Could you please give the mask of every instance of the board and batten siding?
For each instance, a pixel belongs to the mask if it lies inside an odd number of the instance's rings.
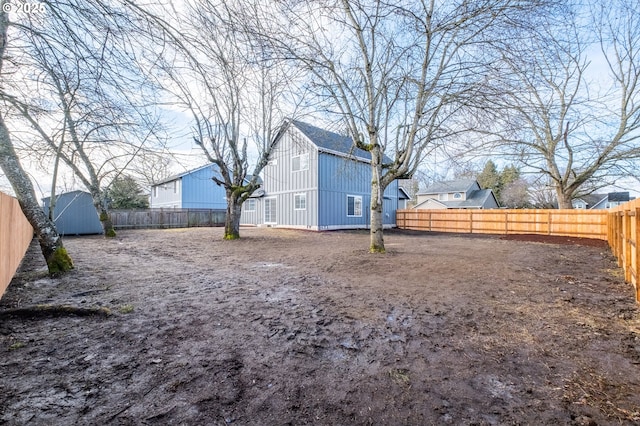
[[[211,166],[202,168],[186,175],[182,176],[182,187],[183,191],[182,198],[182,208],[226,209],[227,205],[226,198],[226,194],[224,188],[215,183],[212,179],[217,172],[215,166]]]
[[[184,174],[172,180],[153,186],[151,192],[151,208],[171,208],[194,209],[226,209],[226,196],[224,188],[215,183],[212,178],[217,172],[216,166],[212,165],[207,165]]]
[[[370,222],[371,178],[372,174],[370,164],[350,158],[320,152],[318,161],[319,175],[319,229],[361,228],[368,227]],[[385,189],[383,204],[383,224],[389,226],[395,226],[395,213],[398,201],[398,183],[395,181]],[[347,199],[349,195],[362,197],[362,215],[358,217],[351,217],[347,215]]]
[[[182,189],[182,185],[181,178],[175,178],[177,179],[153,186],[151,192],[151,197],[150,208],[182,208],[182,197],[181,193]]]
[[[260,198],[251,198],[243,203],[241,217],[241,225],[252,225],[256,226],[262,224],[264,216],[263,209],[263,200]],[[255,203],[255,208],[252,210],[247,210],[247,202],[252,199]]]
[[[269,162],[263,170],[263,188],[265,192],[265,196],[256,200],[256,212],[248,212],[243,208],[241,223],[248,225],[265,224],[265,199],[275,199],[276,207],[276,220],[267,224],[313,229],[317,229],[318,183],[317,176],[318,152],[316,147],[312,144],[295,128],[289,128],[271,153]],[[295,157],[308,154],[307,168],[303,170],[293,171],[292,165]],[[303,210],[295,210],[295,194],[305,194],[307,207]]]

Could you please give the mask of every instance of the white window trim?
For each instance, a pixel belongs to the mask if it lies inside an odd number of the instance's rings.
[[[267,221],[266,215],[267,211],[267,206],[266,208],[267,200],[271,200],[275,201],[276,209],[276,217],[277,215],[277,198],[275,197],[267,197],[266,199],[265,197],[265,202],[263,214],[265,224],[275,224],[278,222],[274,221]],[[277,216],[276,219],[277,221]]]
[[[294,210],[297,211],[301,211],[306,210],[306,204],[307,206],[306,199],[306,193],[295,193],[294,196]],[[301,196],[304,201],[304,207],[302,208],[296,207],[297,203],[296,204],[296,199]]]
[[[362,196],[354,195],[349,195],[348,193],[347,198],[347,217],[362,217],[362,205],[363,203]],[[350,197],[354,198],[354,214],[352,215],[349,214],[349,201],[348,201]],[[356,214],[357,211],[356,206],[356,200],[359,200],[360,204],[360,214]]]
[[[255,212],[256,210],[256,201],[254,198],[250,198],[245,201],[245,212]],[[252,206],[250,209],[249,205],[253,205]]]
[[[292,172],[294,172],[305,171],[309,169],[309,153],[304,153],[291,157],[291,168]],[[293,166],[294,160],[297,158],[301,159],[299,161],[300,168],[295,170]],[[301,167],[304,165],[303,164],[302,158],[306,158],[306,160],[304,163],[305,168]]]

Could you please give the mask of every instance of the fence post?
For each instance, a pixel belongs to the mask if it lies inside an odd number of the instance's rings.
[[[504,231],[505,235],[508,235],[508,212],[505,211],[505,226]]]
[[[631,268],[631,211],[623,211],[623,233],[624,237],[623,248],[623,266],[625,281],[631,282],[631,277],[632,273]]]
[[[472,233],[473,233],[473,213],[472,209],[470,209],[469,218],[469,232]]]
[[[622,257],[623,251],[624,238],[623,219],[624,212],[618,212],[617,215],[616,221],[618,232],[618,238],[617,243],[616,254],[618,258],[618,266],[622,267],[624,266]]]

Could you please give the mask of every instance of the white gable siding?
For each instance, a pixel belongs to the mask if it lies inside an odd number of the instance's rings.
[[[269,164],[264,168],[262,173],[265,196],[257,202],[257,210],[254,214],[249,212],[243,213],[242,224],[264,224],[264,198],[271,197],[275,199],[276,207],[275,221],[271,222],[272,226],[280,226],[296,227],[308,229],[317,229],[318,219],[318,174],[317,170],[318,158],[317,148],[302,134],[294,127],[289,127],[271,153]],[[306,205],[304,209],[296,209],[295,200],[296,194],[305,196]],[[294,164],[299,170],[294,171]]]
[[[181,178],[160,184],[152,187],[150,207],[153,208],[182,208],[182,191]]]

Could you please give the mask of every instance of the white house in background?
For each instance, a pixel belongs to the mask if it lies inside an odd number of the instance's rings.
[[[590,194],[579,197],[572,200],[573,209],[605,209],[617,206],[633,200],[635,198],[630,196],[629,192],[613,192],[606,194]]]
[[[459,179],[437,183],[417,193],[417,205],[413,208],[420,209],[493,209],[500,208],[497,200],[491,189],[482,189],[476,180],[464,179]]]

